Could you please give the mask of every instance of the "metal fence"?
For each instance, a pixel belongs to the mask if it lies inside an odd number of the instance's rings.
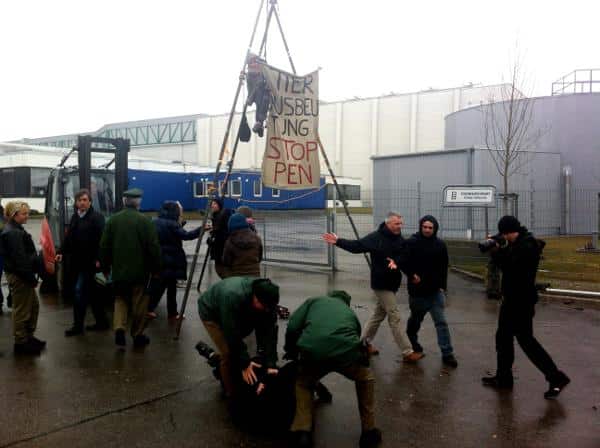
[[[577,252],[592,240],[591,232],[598,227],[598,205],[600,197],[596,191],[572,191],[572,218],[570,225],[572,229],[590,229],[585,235],[560,236],[568,221],[560,210],[561,196],[555,191],[518,192],[518,201],[509,204],[509,212],[517,214],[522,223],[538,236],[546,239],[545,257],[540,266],[539,281],[548,281],[554,287],[563,287],[588,290],[600,290],[600,254]],[[403,232],[406,237],[417,231],[419,217],[432,213],[440,222],[440,236],[447,240],[452,265],[483,275],[489,258],[478,251],[476,242],[485,237],[486,232],[495,233],[497,221],[503,213],[503,203],[498,199],[496,207],[487,210],[487,225],[485,209],[441,208],[442,192],[423,192],[416,189],[390,192],[378,192],[373,195],[374,209],[362,208],[353,210],[352,217],[361,237],[375,229],[382,221],[389,210],[396,210],[404,216],[405,224]],[[332,210],[302,210],[273,212],[256,211],[257,229],[264,242],[266,261],[313,266],[352,272],[368,280],[369,273],[364,257],[329,247],[321,238],[322,233],[333,231],[340,237],[355,239],[349,220],[341,207],[334,215]]]

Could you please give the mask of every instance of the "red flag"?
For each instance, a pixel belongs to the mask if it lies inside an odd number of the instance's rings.
[[[47,273],[52,275],[55,274],[55,262],[56,254],[55,247],[50,229],[49,224],[46,218],[44,218],[41,224],[40,242],[42,249],[45,269]]]

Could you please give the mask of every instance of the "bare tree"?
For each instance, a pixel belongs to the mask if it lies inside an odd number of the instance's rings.
[[[503,199],[502,204],[503,214],[508,214],[509,179],[525,167],[529,161],[529,156],[525,151],[532,148],[542,135],[542,130],[533,128],[533,99],[524,94],[528,89],[527,81],[521,58],[515,57],[509,66],[509,79],[503,83],[497,97],[492,93],[489,98],[487,105],[482,105],[482,111],[484,115],[484,137],[485,145],[503,182]]]

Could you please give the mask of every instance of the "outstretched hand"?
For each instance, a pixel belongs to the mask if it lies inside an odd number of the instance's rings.
[[[328,244],[334,245],[337,243],[338,237],[335,233],[326,233],[322,235],[323,240]]]

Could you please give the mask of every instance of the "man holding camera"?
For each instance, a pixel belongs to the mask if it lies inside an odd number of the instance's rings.
[[[279,287],[268,279],[249,277],[229,277],[211,286],[198,300],[198,308],[201,320],[218,351],[220,356],[219,373],[227,398],[235,397],[238,380],[233,375],[241,375],[244,382],[250,385],[260,383],[257,373],[263,367],[267,367],[267,374],[276,374],[277,344],[276,308],[279,301]],[[243,339],[255,331],[258,350],[264,360],[264,365],[252,361]],[[259,385],[258,392],[262,391],[263,386]]]
[[[535,282],[537,270],[544,242],[536,239],[514,216],[503,216],[498,223],[499,234],[491,238],[489,242],[493,241],[492,258],[502,271],[502,292],[504,297],[500,310],[496,339],[497,365],[496,375],[482,378],[483,384],[498,389],[509,389],[513,387],[512,365],[514,361],[514,349],[513,338],[516,337],[519,344],[527,356],[544,375],[549,384],[549,389],[544,393],[544,398],[555,398],[571,380],[558,369],[552,359],[533,335],[533,319],[535,312],[535,304],[538,298]]]
[[[375,379],[369,365],[367,351],[361,340],[361,325],[356,315],[350,308],[350,296],[344,291],[334,291],[327,295],[308,299],[291,315],[286,333],[285,350],[287,359],[299,359],[298,372],[295,389],[296,397],[296,412],[291,428],[294,446],[305,448],[312,447],[313,405],[313,392],[317,387],[319,380],[330,372],[336,372],[355,382],[362,430],[359,446],[363,448],[379,446],[381,439],[381,431],[376,428],[374,415],[375,399],[374,391]]]

